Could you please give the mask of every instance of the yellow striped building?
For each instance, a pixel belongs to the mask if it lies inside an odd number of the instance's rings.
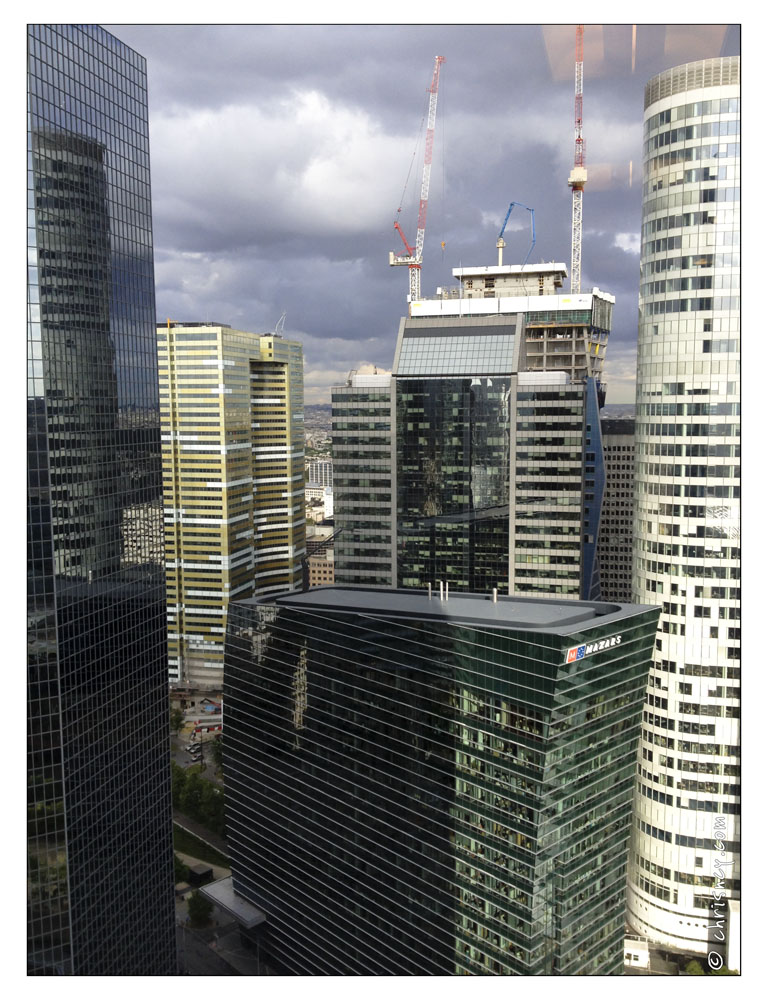
[[[305,550],[303,386],[302,346],[273,333],[260,335],[236,330],[219,323],[168,323],[157,328],[158,343],[163,472],[170,681],[201,687],[221,687],[228,599],[241,599],[300,588]]]

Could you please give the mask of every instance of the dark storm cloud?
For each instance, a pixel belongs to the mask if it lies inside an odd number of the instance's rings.
[[[285,309],[287,334],[305,343],[308,400],[325,400],[328,385],[365,363],[388,369],[407,289],[407,270],[387,267],[388,251],[402,249],[393,225],[409,165],[411,182],[399,216],[408,238],[414,238],[423,151],[415,148],[435,54],[446,56],[441,79],[422,283],[425,295],[453,282],[452,267],[496,262],[495,239],[511,200],[535,209],[537,242],[531,259],[570,262],[571,197],[566,181],[573,157],[573,26],[257,26],[108,26],[120,38],[143,54],[148,62],[158,314],[176,319],[214,319],[257,332],[272,328]],[[715,25],[637,26],[586,27],[584,116],[589,180],[584,198],[583,289],[596,285],[617,297],[607,364],[610,399],[632,398],[638,286],[643,91],[646,80],[663,69],[693,59],[738,53],[738,30]],[[506,235],[505,262],[522,262],[530,245],[529,213],[515,208]]]

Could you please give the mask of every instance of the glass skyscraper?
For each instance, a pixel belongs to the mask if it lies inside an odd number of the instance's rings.
[[[233,913],[244,912],[268,961],[281,972],[298,975],[613,975],[622,974],[627,853],[637,739],[658,609],[638,606],[454,594],[444,601],[423,591],[365,588],[321,588],[305,592],[230,604],[225,673],[227,815],[233,881],[221,887]]]
[[[631,599],[631,580],[635,455],[634,429],[635,423],[633,418],[601,419],[601,427],[605,464],[605,488],[601,516],[598,551],[601,593],[604,599],[623,602]]]
[[[145,59],[97,26],[30,25],[28,31],[28,742],[28,967],[30,974],[157,975],[176,973],[175,955],[161,472]]]
[[[563,264],[455,268],[459,289],[438,289],[438,297],[410,303],[410,315],[401,320],[391,377],[351,375],[347,385],[332,388],[335,524],[343,529],[337,547],[336,582],[352,585],[418,587],[443,580],[454,590],[510,592],[519,596],[600,598],[596,548],[605,477],[599,415],[604,396],[602,370],[611,326],[613,297],[599,290],[568,297],[557,295],[566,273]]]
[[[632,598],[658,603],[662,608],[639,753],[628,918],[635,931],[669,947],[702,954],[724,945],[739,895],[740,712],[740,59],[730,57],[707,59],[669,69],[653,78],[645,88],[644,170],[636,416],[636,494]]]

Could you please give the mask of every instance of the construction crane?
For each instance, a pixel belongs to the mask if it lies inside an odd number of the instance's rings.
[[[577,25],[576,32],[575,76],[575,137],[574,166],[567,181],[572,191],[572,234],[570,288],[571,293],[579,294],[581,285],[582,215],[582,197],[587,178],[585,163],[585,151],[582,131],[583,127],[583,43],[584,25]]]
[[[530,247],[526,256],[523,262],[523,267],[527,264],[536,242],[535,227],[535,214],[533,209],[513,200],[510,204],[498,237],[496,245],[498,250],[498,265],[502,266],[502,260],[503,250],[506,245],[503,238],[506,227],[514,206],[518,206],[525,209],[531,213],[531,232],[532,238]]]
[[[432,76],[431,84],[428,89],[429,97],[429,105],[425,145],[425,151],[415,247],[411,246],[406,238],[398,221],[394,222],[394,228],[399,234],[406,248],[406,253],[398,255],[390,251],[389,260],[390,266],[405,265],[409,266],[409,290],[411,303],[420,299],[420,272],[422,262],[433,147],[440,67],[445,60],[444,56],[436,56]]]

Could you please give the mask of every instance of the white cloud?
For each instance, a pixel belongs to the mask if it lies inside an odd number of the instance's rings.
[[[607,403],[635,403],[636,356],[636,348],[635,344],[613,343],[609,342],[606,354],[604,377],[607,387]]]
[[[305,366],[305,403],[330,403],[331,395],[331,387],[344,384],[351,371],[357,374],[392,374],[389,370],[369,362],[359,361],[350,367],[338,368],[309,368]]]
[[[152,150],[155,205],[164,225],[182,223],[201,236],[212,226],[226,230],[232,243],[255,242],[266,234],[294,237],[307,235],[365,233],[386,223],[386,211],[395,211],[407,140],[386,134],[372,115],[330,100],[317,90],[295,91],[270,105],[232,104],[219,110],[191,109],[157,112],[152,122]]]
[[[619,233],[615,235],[614,242],[614,246],[621,249],[626,252],[639,255],[640,251],[640,234],[636,232],[628,232],[626,233]]]
[[[503,212],[493,212],[481,211],[481,222],[483,226],[490,226],[498,232],[501,228],[506,212],[506,208]],[[514,210],[509,219],[506,226],[505,232],[520,231],[524,229],[530,229],[530,221],[528,217],[523,218],[521,215],[515,215]]]

